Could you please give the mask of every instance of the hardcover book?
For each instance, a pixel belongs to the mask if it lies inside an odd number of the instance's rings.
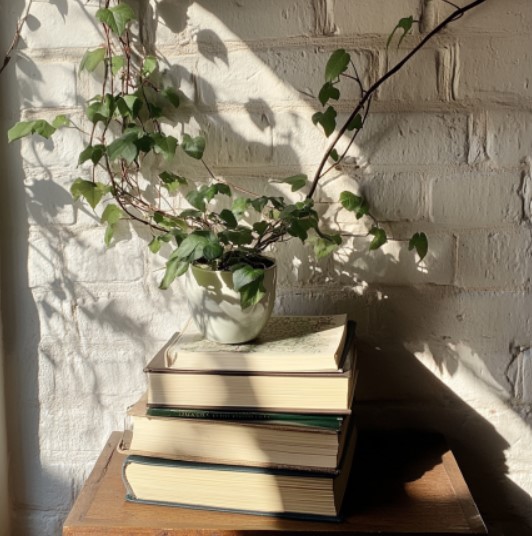
[[[355,350],[354,346],[355,324],[348,321],[346,337],[339,363],[341,368],[333,372],[320,371],[316,372],[279,372],[180,370],[166,366],[165,349],[158,353],[145,369],[148,379],[148,406],[169,406],[205,409],[258,409],[265,411],[296,413],[349,413],[355,382]]]
[[[356,434],[355,426],[351,426],[348,443],[339,469],[330,473],[255,467],[236,465],[226,465],[167,460],[151,457],[129,456],[124,460],[123,477],[127,490],[126,499],[130,501],[202,509],[229,511],[243,513],[325,520],[338,520],[352,464]]]
[[[214,412],[190,410],[188,414],[195,414],[196,418],[179,416],[182,411],[169,408],[155,408],[155,412],[149,410],[144,397],[128,410],[133,426],[132,432],[125,434],[120,448],[123,453],[208,463],[295,467],[305,466],[312,470],[329,471],[337,469],[343,450],[350,417],[335,415],[297,415],[264,413],[261,418],[246,418],[246,414],[223,412],[234,418],[224,419],[213,419],[208,416]]]
[[[327,371],[337,371],[341,366],[342,352],[345,340],[347,320],[346,314],[323,316],[272,316],[257,339],[244,344],[228,345],[209,341],[203,338],[192,321],[188,322],[182,333],[175,335],[166,350],[166,363],[168,367],[180,370],[220,370],[270,372]]]

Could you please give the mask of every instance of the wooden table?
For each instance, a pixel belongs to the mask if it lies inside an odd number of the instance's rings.
[[[306,534],[335,535],[391,535],[420,534],[443,535],[464,534],[487,534],[483,522],[453,455],[439,435],[409,432],[379,433],[361,433],[355,456],[355,465],[344,505],[345,521],[338,523],[296,521],[266,517],[134,504],[124,501],[125,490],[121,479],[122,456],[115,449],[122,434],[115,432],[111,436],[64,524],[63,536],[115,535],[126,536],[189,536],[302,535]]]

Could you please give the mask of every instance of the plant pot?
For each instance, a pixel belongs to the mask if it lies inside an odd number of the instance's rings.
[[[187,297],[192,318],[200,331],[207,340],[228,344],[235,344],[247,342],[257,337],[265,326],[274,308],[277,267],[275,263],[270,267],[265,269],[264,284],[266,294],[258,304],[242,309],[240,303],[240,295],[233,287],[232,272],[228,271],[216,271],[200,266],[191,265],[186,275]]]

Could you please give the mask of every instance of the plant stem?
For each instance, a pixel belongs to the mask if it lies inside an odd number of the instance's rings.
[[[323,170],[333,150],[346,131],[349,124],[363,108],[366,103],[379,88],[382,84],[396,73],[430,40],[439,33],[451,23],[460,18],[468,11],[487,1],[485,0],[476,0],[459,9],[459,7],[426,35],[404,58],[388,71],[368,89],[359,101],[347,120],[338,132],[326,151],[317,169],[307,196],[308,199],[312,198],[314,194],[319,181],[323,175]]]
[[[21,36],[21,32],[24,25],[29,15],[30,9],[34,0],[29,0],[29,2],[23,16],[22,16],[17,25],[13,39],[9,47],[4,56],[4,59],[0,68],[0,74],[4,71],[7,66],[12,58],[12,54],[17,46]]]

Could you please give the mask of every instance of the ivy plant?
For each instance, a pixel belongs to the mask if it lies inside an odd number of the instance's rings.
[[[160,286],[165,290],[195,262],[216,270],[230,270],[243,308],[258,303],[264,295],[263,278],[270,261],[264,255],[272,244],[293,238],[312,244],[317,258],[328,256],[342,244],[344,233],[328,231],[323,225],[315,208],[313,198],[318,181],[343,161],[349,148],[365,124],[374,92],[436,33],[484,0],[477,0],[461,8],[455,7],[453,13],[418,44],[399,67],[395,66],[372,86],[366,89],[348,52],[343,49],[333,51],[326,65],[323,84],[317,96],[323,108],[312,116],[312,121],[332,140],[311,182],[303,173],[281,179],[295,193],[307,188],[307,193],[294,202],[280,196],[260,195],[241,190],[214,176],[204,159],[206,143],[205,137],[184,132],[178,136],[167,128],[181,105],[181,95],[166,77],[157,58],[142,49],[132,30],[137,21],[136,13],[127,3],[106,1],[96,14],[105,36],[105,44],[84,54],[78,69],[103,77],[102,91],[86,102],[85,112],[90,128],[78,162],[85,172],[73,180],[71,190],[74,200],[82,199],[93,209],[99,209],[101,222],[106,225],[104,240],[107,246],[111,245],[118,221],[128,219],[146,225],[153,235],[148,248],[157,254],[165,243],[172,247]],[[366,198],[345,190],[340,194],[339,203],[358,218],[371,218],[369,249],[376,250],[387,242],[387,234],[372,215]],[[41,119],[16,123],[8,132],[9,142],[31,135],[38,135],[48,140],[60,128],[80,128],[69,118],[61,114],[51,122]],[[341,98],[339,81],[348,78],[359,86],[361,96],[346,122],[339,127],[335,105]],[[199,182],[172,168],[172,159],[178,152],[205,165],[206,180]],[[408,245],[422,260],[429,250],[426,234],[419,232],[413,235]],[[144,182],[143,163],[148,156],[157,162],[159,172],[147,189]],[[412,17],[401,19],[387,41],[389,47],[397,31],[402,31],[399,44],[410,31],[415,21]],[[338,153],[338,141],[346,134],[351,136],[349,145],[342,153]],[[175,198],[185,199],[187,207],[176,208]]]

